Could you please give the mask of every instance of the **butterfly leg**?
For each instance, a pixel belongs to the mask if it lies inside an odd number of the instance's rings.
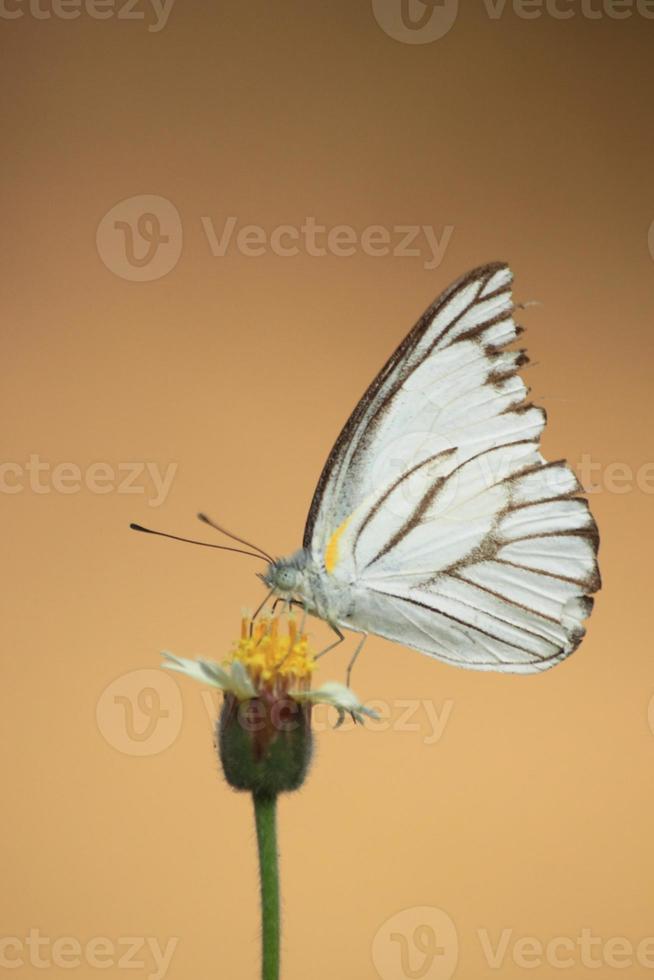
[[[254,623],[257,618],[261,612],[272,595],[274,590],[271,590],[265,597],[257,608],[254,613],[251,617],[250,622],[249,634],[251,639],[253,633]]]
[[[350,660],[346,670],[346,686],[350,687],[350,680],[353,667],[363,647],[368,636],[368,633],[364,632],[360,640],[357,645],[353,655]]]
[[[294,603],[299,605],[302,610],[302,617],[300,623],[300,634],[302,637],[305,633],[305,630],[307,613],[306,608],[303,603]]]
[[[331,623],[329,623],[331,629],[336,634],[338,638],[326,647],[319,653],[316,655],[315,660],[321,657],[344,641],[345,637],[338,627]]]
[[[272,612],[273,610],[273,616],[279,603],[282,602],[287,603],[287,612],[290,616],[295,606],[302,610],[302,614],[299,631],[302,636],[305,632],[305,628],[307,612],[305,604],[299,600],[293,599],[287,599],[284,597],[279,597],[274,601]]]
[[[284,602],[288,604],[287,614],[291,614],[294,606],[297,606],[302,609],[302,617],[300,627],[300,633],[301,637],[305,633],[306,609],[303,603],[297,600],[281,598],[276,599],[273,605],[273,615],[279,602]],[[286,660],[294,651],[290,647],[288,652],[282,659],[278,665],[278,668],[282,666]]]

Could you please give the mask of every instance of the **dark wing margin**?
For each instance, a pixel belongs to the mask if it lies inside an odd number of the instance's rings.
[[[325,490],[335,467],[341,459],[353,436],[374,400],[387,382],[390,388],[373,411],[359,440],[365,440],[365,436],[373,431],[406,379],[407,370],[402,370],[403,365],[408,366],[411,355],[437,316],[458,292],[477,282],[480,286],[474,297],[454,318],[447,322],[419,358],[410,364],[410,371],[415,370],[431,353],[434,345],[444,338],[447,334],[478,300],[493,276],[508,269],[506,262],[497,261],[475,268],[452,283],[425,311],[408,334],[387,361],[367,389],[345,424],[331,450],[322,471],[312,499],[303,535],[303,548],[310,549],[315,526]],[[508,287],[501,286],[496,292],[484,294],[484,300],[492,299],[496,294],[510,292],[510,281]],[[492,321],[487,321],[474,329],[479,332],[491,325]],[[396,369],[400,372],[394,380],[389,381]]]

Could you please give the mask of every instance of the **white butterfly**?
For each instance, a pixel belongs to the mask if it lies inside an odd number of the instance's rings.
[[[504,263],[491,263],[460,278],[429,307],[368,388],[337,439],[318,482],[306,524],[302,548],[288,558],[273,560],[266,552],[199,514],[200,519],[252,550],[200,543],[261,558],[269,564],[263,579],[272,594],[325,620],[340,638],[328,650],[344,639],[342,627],[364,634],[348,666],[348,676],[367,633],[374,633],[455,665],[480,670],[532,673],[554,666],[578,647],[600,580],[597,564],[598,531],[577,479],[563,460],[547,464],[538,448],[545,412],[524,401],[528,390],[516,370],[528,360],[523,351],[505,350],[521,330],[513,321],[512,274]],[[136,524],[134,529],[159,534]]]
[[[505,350],[521,330],[513,321],[512,274],[504,263],[493,263],[474,270],[454,283],[426,311],[368,388],[341,432],[325,464],[308,515],[302,548],[291,556],[271,562],[262,578],[275,596],[296,602],[331,625],[342,641],[342,628],[382,636],[460,667],[518,673],[538,672],[559,663],[579,645],[593,601],[588,595],[601,588],[597,564],[598,532],[579,483],[564,461],[546,463],[538,448],[545,412],[524,401],[528,390],[516,371],[527,359],[522,351]]]

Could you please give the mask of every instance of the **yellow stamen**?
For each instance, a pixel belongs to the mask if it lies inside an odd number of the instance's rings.
[[[312,673],[316,667],[314,651],[310,648],[306,633],[298,634],[297,625],[293,616],[286,619],[287,626],[284,631],[282,616],[263,616],[256,621],[251,635],[252,620],[244,616],[241,625],[241,634],[231,653],[231,661],[239,661],[244,665],[256,688],[282,693],[292,687],[309,689]]]

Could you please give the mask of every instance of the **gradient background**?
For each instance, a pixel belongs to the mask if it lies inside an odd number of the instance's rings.
[[[653,20],[609,16],[525,19],[509,6],[494,20],[479,3],[460,11],[449,33],[430,44],[404,44],[381,30],[369,2],[211,4],[178,0],[163,30],[148,31],[153,15],[142,1],[145,20],[36,18],[3,19],[2,306],[3,460],[23,465],[32,453],[53,465],[149,461],[178,467],[171,491],[161,507],[148,506],[148,494],[22,491],[1,496],[5,583],[2,751],[5,795],[2,870],[2,936],[24,940],[31,928],[50,938],[179,937],[168,978],[256,977],[259,933],[253,829],[248,798],[231,793],[216,772],[206,691],[158,671],[159,649],[221,658],[237,632],[240,609],[262,597],[250,560],[132,535],[129,520],[198,536],[194,512],[202,508],[277,554],[297,548],[314,484],[336,434],[367,383],[422,310],[454,277],[485,260],[510,260],[518,299],[541,301],[524,313],[533,398],[549,409],[546,455],[594,462],[592,505],[600,527],[604,587],[580,652],[552,672],[529,678],[484,675],[455,669],[372,638],[353,676],[359,695],[388,705],[394,726],[319,733],[315,768],[304,790],[280,803],[284,910],[284,978],[404,978],[387,922],[403,910],[409,944],[426,905],[446,911],[458,933],[458,978],[651,976],[646,965],[594,968],[520,967],[510,955],[519,937],[625,937],[635,944],[654,933],[651,897],[654,750],[649,586],[653,478],[651,389],[653,262],[647,239],[654,208],[651,104]],[[454,226],[440,268],[424,269],[424,257],[244,256],[233,246],[223,258],[212,256],[200,218],[210,216],[219,230],[229,215],[268,229],[313,217],[322,224]],[[168,275],[147,283],[122,279],[98,257],[95,231],[114,204],[136,195],[161,195],[177,207],[183,228],[182,255]],[[480,928],[496,943],[503,930],[513,930],[502,969],[492,970],[482,951]],[[70,976],[70,968],[36,969],[24,948],[25,966],[1,972],[17,977]],[[77,976],[148,977],[153,967],[137,969],[79,967]],[[165,720],[139,713],[138,691],[154,685]],[[450,715],[435,742],[422,700]],[[349,652],[334,652],[321,677],[341,679]],[[447,955],[418,977],[448,979]],[[155,724],[152,739],[131,738],[125,726],[130,710],[138,733]],[[417,703],[410,731],[398,723],[409,699]]]

